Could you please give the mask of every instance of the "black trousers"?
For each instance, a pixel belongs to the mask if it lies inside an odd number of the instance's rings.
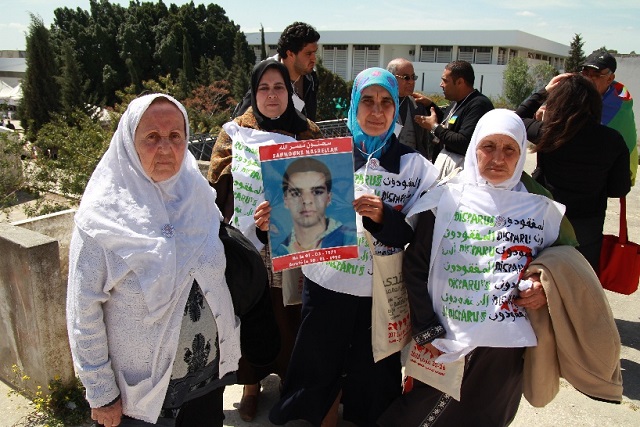
[[[163,409],[160,417],[155,424],[125,416],[123,417],[120,427],[141,427],[152,426],[175,427],[222,427],[224,418],[223,405],[223,394],[225,387],[220,387],[207,394],[184,403],[177,411]]]

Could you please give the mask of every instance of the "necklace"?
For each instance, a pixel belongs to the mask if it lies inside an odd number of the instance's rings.
[[[292,87],[295,94],[299,97],[300,97],[300,92],[298,89],[298,82],[302,76],[301,74],[295,81],[292,81]]]
[[[475,92],[475,90],[474,90],[468,94],[460,103],[456,102],[455,104],[445,118],[441,123],[442,126],[447,127],[446,123],[447,124],[449,120],[458,109],[462,106],[469,96]]]

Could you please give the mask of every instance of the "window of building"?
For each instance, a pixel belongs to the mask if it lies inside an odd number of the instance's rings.
[[[422,62],[448,63],[452,61],[452,46],[421,46],[419,61]]]
[[[352,76],[354,77],[363,70],[367,68],[380,66],[380,45],[355,45],[354,48],[353,57]]]
[[[506,65],[508,61],[507,53],[507,49],[505,48],[499,48],[498,51],[497,64],[500,65]]]
[[[458,60],[463,60],[473,64],[491,64],[492,56],[492,47],[485,47],[461,46],[458,50]]]
[[[348,68],[347,63],[348,50],[346,45],[324,45],[321,53],[323,66],[347,81],[348,78],[347,73]]]

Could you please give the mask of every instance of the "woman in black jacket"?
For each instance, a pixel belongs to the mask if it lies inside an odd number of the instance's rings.
[[[597,273],[602,239],[602,233],[608,197],[624,197],[630,190],[629,153],[622,137],[618,132],[601,124],[602,106],[601,97],[590,80],[578,74],[562,74],[553,78],[546,87],[523,102],[515,111],[525,122],[528,140],[536,144],[532,151],[537,152],[537,166],[533,175],[536,180],[549,189],[555,200],[567,206],[566,214],[573,226],[579,243],[578,249]],[[534,116],[546,99],[546,107],[542,121],[535,120]]]

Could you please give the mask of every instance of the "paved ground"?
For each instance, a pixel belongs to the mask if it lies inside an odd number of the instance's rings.
[[[622,426],[635,427],[640,426],[640,292],[627,296],[606,291],[622,340],[621,362],[624,385],[623,402],[619,406],[591,400],[563,381],[560,392],[553,402],[543,408],[534,408],[523,399],[518,413],[512,427],[523,427],[590,426],[597,427]],[[236,409],[242,393],[241,386],[228,387],[225,393],[225,426],[252,427],[270,426],[267,417],[268,411],[277,398],[277,377],[271,376],[264,380],[258,416],[252,423],[243,422],[238,416]],[[28,401],[22,398],[7,397],[8,387],[0,381],[0,427],[16,426],[30,411]],[[640,242],[640,182],[628,197],[627,215],[631,240]],[[618,233],[618,204],[616,199],[609,202],[605,233]],[[291,422],[288,427],[307,426],[302,422]],[[526,170],[531,171],[533,161],[528,161]],[[352,424],[343,422],[344,427]]]

